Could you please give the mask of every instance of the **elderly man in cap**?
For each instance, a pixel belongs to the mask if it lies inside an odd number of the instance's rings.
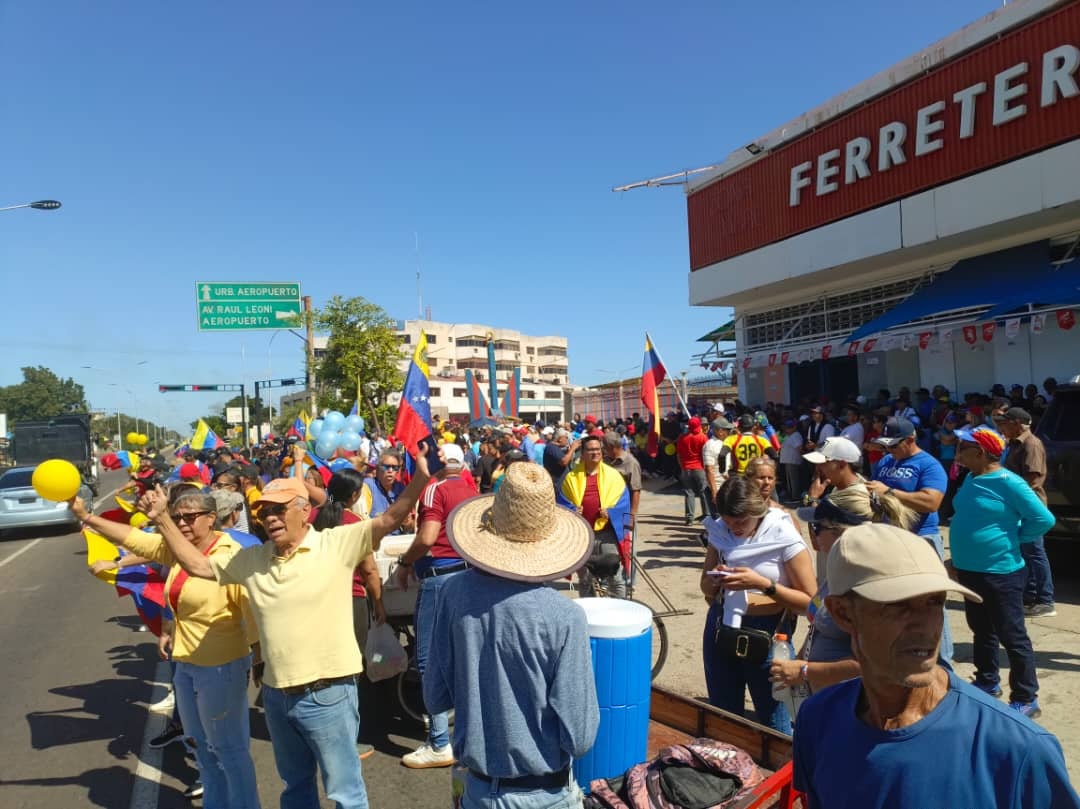
[[[356,676],[362,669],[362,660],[353,629],[351,597],[353,570],[406,518],[430,478],[424,447],[417,459],[415,473],[404,493],[384,513],[375,518],[321,531],[308,524],[311,506],[301,478],[277,478],[266,485],[258,502],[258,515],[269,541],[228,556],[205,556],[179,532],[171,518],[163,490],[147,494],[140,507],[157,521],[168,548],[188,575],[245,586],[257,625],[265,669],[263,680],[264,706],[278,772],[285,784],[280,803],[282,809],[316,809],[320,804],[315,774],[320,766],[327,797],[343,809],[367,809],[369,804],[355,745],[359,726]]]
[[[809,809],[891,809],[899,807],[1079,807],[1080,799],[1071,787],[1061,748],[1054,736],[962,680],[938,662],[946,591],[953,591],[978,604],[979,595],[949,579],[942,563],[925,541],[895,526],[867,524],[848,528],[829,553],[827,607],[836,625],[848,633],[862,675],[813,695],[801,708],[794,734],[794,786],[805,793]]]
[[[1006,453],[1002,462],[1005,468],[1023,478],[1043,503],[1048,503],[1044,486],[1047,473],[1046,451],[1042,442],[1031,430],[1032,417],[1027,411],[1019,407],[1012,407],[1004,413],[998,425],[1007,442]],[[1053,581],[1043,536],[1022,545],[1021,550],[1027,569],[1024,597],[1026,616],[1047,618],[1056,616]]]
[[[479,496],[460,505],[450,517],[449,542],[473,568],[448,582],[432,633],[430,667],[423,681],[425,703],[433,710],[455,709],[454,755],[465,769],[461,809],[485,807],[581,807],[582,795],[571,773],[571,763],[591,749],[600,723],[585,613],[574,602],[546,584],[579,569],[592,550],[593,538],[589,524],[577,514],[557,506],[548,474],[539,465],[519,463],[510,466],[497,494]]]
[[[886,454],[873,468],[873,480],[865,484],[871,493],[881,496],[891,490],[903,505],[924,516],[912,529],[934,547],[940,559],[944,560],[944,542],[939,530],[938,510],[948,487],[948,476],[941,464],[931,455],[918,447],[915,424],[904,418],[894,417],[887,420],[880,435],[872,441],[886,449]],[[952,660],[953,647],[949,625],[946,620],[942,642],[941,655],[948,661]]]
[[[407,590],[410,574],[420,581],[420,588],[415,609],[416,666],[422,680],[426,677],[427,667],[432,658],[429,652],[432,626],[443,600],[441,594],[446,584],[456,575],[466,570],[467,565],[450,543],[447,534],[447,520],[455,507],[477,494],[476,486],[464,477],[463,451],[455,444],[445,444],[442,448],[445,465],[422,494],[418,516],[418,530],[411,546],[398,558],[397,581],[402,590]],[[454,760],[449,737],[449,716],[447,711],[433,710],[428,706],[429,731],[427,741],[414,751],[403,756],[401,761],[405,766],[415,769],[451,766]]]
[[[732,423],[721,414],[716,417],[709,425],[709,437],[702,449],[702,462],[706,477],[710,516],[716,516],[715,503],[715,497],[716,493],[727,478],[729,460],[725,455],[723,467],[720,463],[720,457],[724,441],[730,434],[733,427]]]

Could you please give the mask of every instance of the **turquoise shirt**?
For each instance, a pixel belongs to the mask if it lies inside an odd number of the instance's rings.
[[[967,476],[954,498],[955,513],[950,524],[950,547],[953,565],[959,569],[974,572],[1005,574],[1014,572],[1024,566],[1019,544],[1033,541],[1044,535],[1055,523],[1055,518],[1022,477],[1006,470]]]

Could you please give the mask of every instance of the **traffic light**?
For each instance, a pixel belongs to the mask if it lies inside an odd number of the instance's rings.
[[[168,392],[195,392],[218,391],[242,391],[243,385],[231,384],[201,385],[171,385],[159,384],[159,392],[163,393]]]

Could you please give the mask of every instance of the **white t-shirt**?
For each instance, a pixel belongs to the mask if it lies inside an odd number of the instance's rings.
[[[790,583],[784,564],[808,549],[805,542],[788,514],[780,509],[770,509],[751,538],[734,537],[722,519],[707,518],[704,523],[710,545],[719,551],[723,563],[731,567],[747,567],[764,576],[786,586]]]
[[[702,462],[705,467],[718,465],[719,454],[723,444],[723,440],[712,436],[702,448]],[[718,470],[721,475],[726,470]],[[727,465],[725,458],[725,466]]]
[[[865,441],[864,437],[865,433],[863,426],[859,421],[855,423],[845,426],[841,432],[841,437],[848,438],[862,452]]]

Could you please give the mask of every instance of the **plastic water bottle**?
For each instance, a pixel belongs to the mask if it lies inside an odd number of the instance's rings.
[[[788,636],[784,633],[775,635],[772,647],[772,661],[786,661],[791,659],[791,655],[788,640]],[[772,683],[772,696],[776,700],[790,705],[789,687],[782,681]]]

